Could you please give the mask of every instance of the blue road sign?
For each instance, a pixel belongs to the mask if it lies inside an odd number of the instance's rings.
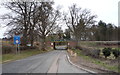
[[[14,44],[20,44],[20,36],[14,36]]]

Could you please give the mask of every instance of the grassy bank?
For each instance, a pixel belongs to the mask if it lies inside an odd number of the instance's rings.
[[[16,60],[25,58],[31,56],[36,55],[42,53],[44,53],[52,50],[45,51],[39,50],[24,50],[26,51],[21,51],[21,53],[19,54],[3,54],[2,57],[2,61],[0,61],[2,63],[3,63]]]
[[[98,59],[92,58],[93,57],[83,55],[82,51],[80,50],[74,50],[74,52],[76,52],[78,56],[80,56],[86,60],[90,61],[95,64],[102,66],[108,69],[116,72],[120,72],[120,69],[118,69],[118,65],[116,66],[112,64],[106,64],[105,62]]]

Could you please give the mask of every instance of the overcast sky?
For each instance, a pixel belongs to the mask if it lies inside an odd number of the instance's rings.
[[[116,25],[118,24],[118,3],[120,0],[54,0],[56,5],[61,5],[62,7],[63,5],[62,10],[68,10],[68,6],[72,5],[74,3],[78,4],[76,5],[83,8],[85,8],[90,9],[92,13],[97,15],[99,17],[97,19],[98,21],[101,20],[105,21],[107,23],[112,23]]]
[[[120,0],[54,0],[55,4],[54,7],[55,7],[59,5],[62,7],[61,11],[64,12],[62,11],[67,11],[69,6],[70,6],[74,3],[78,5],[77,6],[82,8],[85,9],[85,8],[90,9],[93,14],[97,15],[96,21],[97,19],[97,21],[101,20],[107,23],[111,23],[117,26],[118,24],[118,3]],[[4,14],[5,13],[9,11],[7,10],[2,7],[1,9],[0,7],[0,15]],[[4,37],[3,36],[3,32],[4,33],[6,29],[4,28],[0,28],[0,38]]]

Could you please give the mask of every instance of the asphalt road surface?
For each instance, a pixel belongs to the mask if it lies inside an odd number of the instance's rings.
[[[55,46],[55,48],[61,50],[62,48],[62,50],[67,48],[67,45],[62,45],[64,46]]]
[[[64,50],[56,50],[49,52],[33,56],[23,59],[7,63],[3,64],[2,67],[2,72],[5,73],[87,73],[87,72],[78,68],[74,66],[69,63],[67,57],[66,59],[67,52]]]

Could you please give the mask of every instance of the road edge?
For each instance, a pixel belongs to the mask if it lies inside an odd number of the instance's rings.
[[[74,66],[87,72],[90,73],[94,74],[98,72],[96,72],[92,71],[84,68],[77,65],[72,62],[71,61],[69,55],[67,54],[66,56],[68,60],[69,63]]]
[[[48,50],[48,51],[41,53],[29,56],[23,58],[17,59],[14,60],[14,59],[4,61],[0,63],[1,65],[2,63],[2,65],[7,63],[14,62],[26,59],[27,58],[41,54],[47,53],[55,50]]]

